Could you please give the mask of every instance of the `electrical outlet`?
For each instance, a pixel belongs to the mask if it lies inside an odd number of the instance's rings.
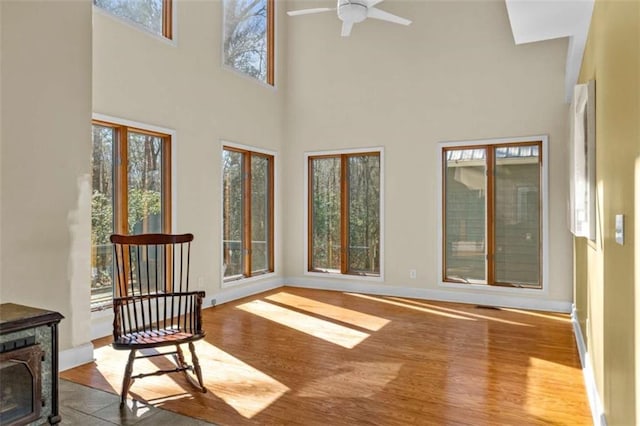
[[[417,271],[414,269],[410,269],[409,272],[409,278],[412,279],[416,279],[417,275]]]

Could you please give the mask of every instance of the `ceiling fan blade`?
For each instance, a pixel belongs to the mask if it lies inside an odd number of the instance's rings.
[[[399,24],[404,25],[409,25],[412,21],[409,20],[373,7],[368,8],[368,13],[367,17]]]
[[[367,4],[367,7],[370,8],[380,3],[385,0],[369,0]]]
[[[289,11],[286,13],[290,16],[294,16],[319,13],[325,12],[334,11],[337,9],[335,8],[313,8],[311,9],[305,9],[299,10]]]
[[[354,24],[352,21],[343,21],[341,35],[343,36],[341,37],[346,37],[350,35],[352,28]]]

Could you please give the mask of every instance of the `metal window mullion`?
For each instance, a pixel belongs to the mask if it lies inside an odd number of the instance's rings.
[[[268,268],[269,272],[273,272],[275,270],[274,261],[274,199],[275,195],[274,186],[274,157],[269,155],[267,164],[268,166],[268,187],[267,194],[268,216],[267,221],[269,229],[265,236],[269,239],[267,244],[268,250]]]
[[[495,285],[495,201],[495,146],[485,146],[486,152],[485,156],[486,160],[486,221],[487,255],[485,260],[487,280],[487,284],[491,285]]]
[[[243,269],[245,277],[251,277],[251,259],[251,196],[251,153],[246,150],[243,154],[243,234],[242,238],[243,254]]]
[[[161,202],[161,211],[163,231],[165,233],[171,233],[172,217],[172,211],[171,188],[172,184],[171,167],[171,159],[172,141],[171,136],[166,135],[161,137],[162,146],[161,151],[162,158],[161,159],[161,189],[162,193]]]
[[[173,24],[172,19],[173,15],[172,6],[172,0],[163,0],[162,9],[162,30],[163,36],[169,39],[173,39]]]
[[[442,188],[441,192],[442,198],[441,197],[442,215],[442,244],[441,248],[442,252],[442,280],[446,282],[448,278],[447,269],[447,264],[448,260],[447,253],[447,234],[446,232],[448,219],[447,214],[447,181],[448,171],[447,154],[449,149],[443,147],[441,160],[442,164],[442,182],[441,184]]]
[[[349,258],[348,254],[349,234],[349,211],[348,206],[349,198],[348,189],[349,191],[348,178],[348,157],[345,153],[340,156],[341,160],[340,175],[341,173],[340,190],[340,226],[340,238],[341,246],[340,250],[341,270],[341,274],[348,274],[349,270]]]
[[[307,195],[308,193],[307,205],[307,271],[314,271],[313,252],[314,225],[313,216],[313,199],[314,195],[313,191],[314,183],[314,165],[313,158],[309,156],[307,167],[308,174],[307,185]]]
[[[128,234],[128,129],[122,125],[117,128],[117,164],[116,183],[114,186],[116,188],[116,208],[114,211],[116,215],[115,224],[117,233]]]
[[[266,0],[267,12],[266,32],[267,44],[267,74],[266,76],[267,84],[271,85],[275,85],[275,0]]]
[[[546,194],[543,194],[544,187],[543,182],[543,161],[547,161],[543,156],[542,140],[535,143],[538,148],[538,183],[539,187],[538,194],[538,261],[539,275],[538,284],[539,288],[543,288],[543,216],[543,196]]]

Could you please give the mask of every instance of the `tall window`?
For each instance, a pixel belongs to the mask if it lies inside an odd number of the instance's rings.
[[[442,149],[443,172],[443,261],[443,281],[522,287],[542,288],[542,250],[542,142],[525,142],[501,144],[447,147]]]
[[[141,26],[149,31],[172,40],[172,0],[93,0],[94,4],[116,16],[129,20],[136,24]]]
[[[228,146],[224,146],[222,155],[223,167],[223,273],[225,282],[259,275],[274,271],[274,212],[274,159],[273,155]]]
[[[224,64],[238,71],[274,86],[274,12],[275,4],[274,0],[223,0],[224,14],[224,29],[223,46]]]
[[[170,160],[171,140],[170,135],[98,121],[93,122],[92,179],[92,206],[91,210],[92,230],[92,254],[91,285],[92,307],[97,308],[110,302],[112,297],[113,250],[108,238],[112,233],[133,234],[171,232],[171,200],[170,191],[171,185]]]
[[[381,170],[380,151],[375,152],[343,153],[326,155],[308,156],[308,272],[323,272],[367,276],[380,276],[381,206]]]

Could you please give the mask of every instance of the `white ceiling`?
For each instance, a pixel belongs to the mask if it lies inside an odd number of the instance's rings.
[[[594,4],[594,0],[505,0],[514,38],[516,44],[520,44],[565,37],[569,37],[569,43],[567,55],[565,79],[565,93],[567,101],[571,99],[574,86],[577,82],[586,43]]]

